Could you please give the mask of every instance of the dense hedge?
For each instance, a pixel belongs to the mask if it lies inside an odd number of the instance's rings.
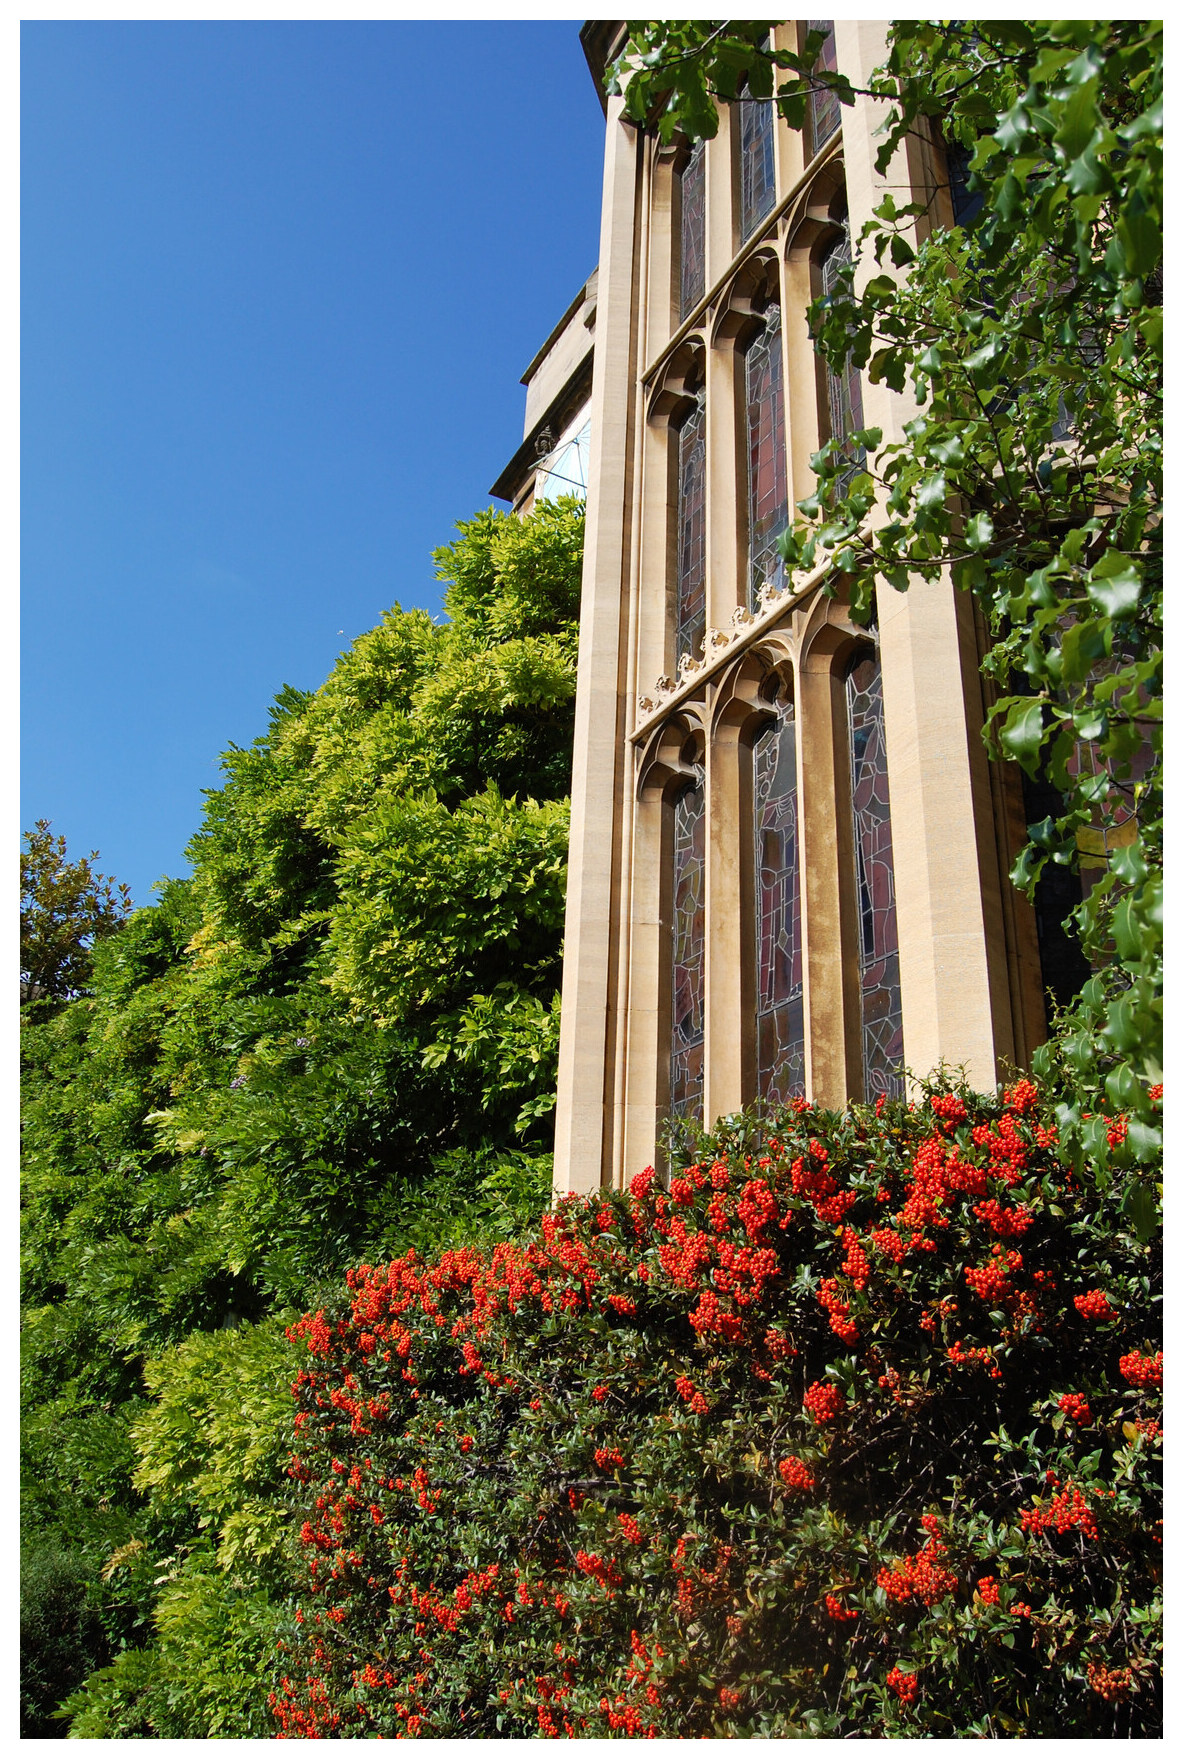
[[[1052,1106],[1024,1079],[995,1101],[943,1082],[919,1102],[820,1114],[801,1101],[762,1138],[742,1119],[705,1140],[665,1188],[647,1171],[625,1193],[566,1200],[529,1243],[358,1268],[342,1307],[305,1316],[293,1330],[308,1352],[295,1384],[295,1448],[288,1468],[301,1500],[302,1596],[281,1648],[274,1713],[285,1737],[1143,1735],[1158,1728],[1160,1257],[1121,1210],[1124,1121],[1109,1119],[1100,1176],[1083,1184],[1058,1153]]]

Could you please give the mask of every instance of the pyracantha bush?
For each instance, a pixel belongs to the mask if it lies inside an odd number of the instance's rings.
[[[1025,1079],[991,1100],[945,1082],[920,1099],[822,1114],[801,1101],[761,1133],[742,1119],[706,1138],[664,1185],[649,1170],[624,1192],[563,1201],[531,1241],[352,1271],[347,1304],[298,1323],[309,1356],[297,1379],[292,1477],[300,1498],[301,1591],[272,1700],[280,1734],[293,1737],[1139,1736],[1158,1731],[1161,1391],[1159,1247],[1132,1234],[1117,1193],[1086,1188],[1058,1156],[1052,1110]]]

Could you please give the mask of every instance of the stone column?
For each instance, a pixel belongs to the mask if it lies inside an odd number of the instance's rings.
[[[618,872],[621,817],[626,795],[626,629],[633,493],[633,414],[636,377],[636,295],[640,136],[621,121],[621,100],[613,99],[608,111],[591,418],[590,480],[583,575],[572,782],[571,829],[556,1122],[554,1183],[557,1191],[596,1189],[610,1163],[616,1001],[612,979],[620,894]]]

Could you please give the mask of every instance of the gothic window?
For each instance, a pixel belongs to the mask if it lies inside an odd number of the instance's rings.
[[[700,780],[685,787],[673,803],[673,896],[671,977],[670,1116],[689,1119],[701,1119],[703,1086],[705,938],[705,793]]]
[[[838,371],[827,364],[825,371],[827,394],[828,437],[842,443],[864,426],[860,374],[849,357]],[[820,265],[822,296],[831,297],[839,287],[841,270],[852,262],[851,242],[848,223],[843,222],[842,231],[825,252]],[[844,492],[865,461],[865,448],[847,446],[849,465],[839,481],[840,492]]]
[[[705,525],[705,400],[701,390],[694,405],[677,430],[678,468],[676,639],[676,657],[679,661],[685,655],[698,656],[706,627],[705,578],[706,574]]]
[[[763,727],[753,746],[753,776],[756,967],[757,1083],[760,1097],[774,1105],[804,1094],[803,964],[797,806],[796,724],[792,703],[781,708],[777,719]]]
[[[838,130],[841,122],[841,106],[835,93],[828,88],[816,87],[809,94],[806,124],[806,160],[813,158]],[[833,20],[810,20],[806,22],[806,33],[822,33],[825,39],[816,63],[817,69],[832,72],[837,69]]]
[[[748,345],[744,359],[746,424],[749,551],[748,590],[749,609],[758,609],[758,591],[767,581],[779,587],[784,577],[784,565],[776,546],[776,538],[788,527],[789,519],[780,305],[772,303],[765,309],[763,325]]]
[[[755,99],[746,95],[740,101],[741,201],[741,242],[747,242],[774,204],[775,188],[773,140],[774,130],[774,107],[771,99]]]
[[[891,829],[880,666],[875,653],[863,649],[847,670],[845,685],[849,741],[862,1036],[864,1095],[869,1101],[882,1093],[898,1098],[904,1092],[901,1071],[903,1043]]]
[[[679,175],[680,203],[679,231],[680,251],[680,296],[679,315],[683,321],[700,301],[705,291],[705,159],[704,142],[698,141],[692,150]]]

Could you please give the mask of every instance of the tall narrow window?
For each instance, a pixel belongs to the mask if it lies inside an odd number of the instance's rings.
[[[816,87],[810,92],[807,112],[806,141],[807,160],[813,158],[838,130],[841,122],[841,106],[835,93],[827,87]],[[816,63],[816,71],[836,72],[836,47],[832,20],[810,20],[806,22],[806,32],[823,34],[825,39]]]
[[[679,175],[680,201],[679,237],[680,243],[680,318],[684,320],[701,300],[705,290],[705,151],[703,142],[699,140],[694,146]]]
[[[946,143],[946,162],[948,173],[951,202],[955,224],[963,228],[972,225],[984,203],[984,195],[981,190],[971,191],[969,187],[971,150],[954,140]]]
[[[779,586],[784,579],[784,565],[776,546],[776,539],[787,527],[789,519],[780,306],[774,303],[765,310],[763,327],[749,343],[745,356],[749,554],[748,587],[749,609],[756,610],[759,590],[766,582]]]
[[[669,1115],[688,1119],[701,1117],[703,1086],[705,930],[705,808],[704,791],[701,782],[688,785],[678,796],[673,805],[673,903],[671,980],[672,984]]]
[[[742,241],[746,242],[754,233],[759,223],[772,208],[775,196],[774,151],[774,107],[771,99],[755,99],[746,95],[740,101],[741,197],[741,223]]]
[[[849,668],[845,683],[849,738],[862,1034],[864,1094],[869,1101],[882,1093],[898,1098],[903,1092],[901,1068],[903,1043],[891,829],[880,666],[876,654],[863,651]]]
[[[797,806],[796,725],[791,703],[762,730],[753,747],[754,807],[757,1046],[757,1080],[760,1097],[773,1104],[804,1094],[804,1040],[803,973]]]
[[[678,482],[676,638],[676,658],[698,655],[706,628],[705,577],[705,398],[700,390],[695,404],[677,431],[678,459]]]
[[[839,370],[827,365],[825,375],[827,384],[829,437],[839,442],[848,441],[850,436],[864,427],[860,375],[849,355]],[[841,270],[852,262],[849,226],[844,221],[842,231],[823,257],[820,265],[823,296],[830,297],[839,288]],[[865,448],[846,446],[849,465],[840,480],[840,489],[844,490],[865,462]]]

